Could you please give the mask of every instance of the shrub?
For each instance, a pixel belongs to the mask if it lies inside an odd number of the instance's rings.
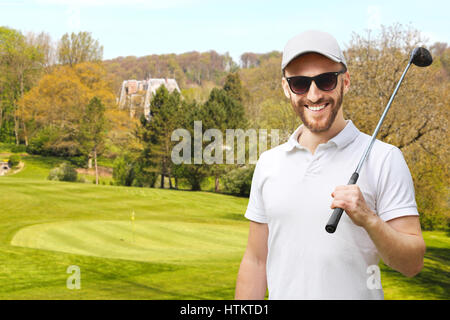
[[[73,166],[66,162],[62,162],[58,167],[51,169],[48,178],[49,180],[64,181],[74,182],[77,181],[77,172]]]
[[[26,152],[27,148],[25,145],[13,145],[11,148],[11,152],[14,153],[21,153]]]
[[[140,167],[139,165],[136,165],[134,169],[135,173],[135,176],[133,181],[132,186],[141,187],[154,187],[155,184],[157,179],[158,175],[156,172],[150,171]]]
[[[86,168],[88,164],[88,156],[86,155],[82,155],[78,156],[72,156],[66,159],[74,166],[80,168]]]
[[[224,191],[235,195],[244,196],[249,196],[253,174],[255,167],[254,165],[248,165],[232,170],[225,175],[222,179],[224,187]]]
[[[201,191],[201,186],[209,174],[209,168],[207,168],[207,165],[183,164],[179,165],[175,165],[172,169],[172,173],[173,177],[177,177],[179,179],[183,179],[189,184],[192,191]]]
[[[30,140],[27,148],[27,152],[33,154],[39,154],[45,156],[55,156],[67,158],[70,157],[76,157],[81,155],[84,153],[81,149],[80,141],[74,137],[76,134],[73,130],[57,128],[58,127],[48,126],[37,132]]]
[[[113,175],[114,182],[118,185],[127,186],[131,186],[135,178],[135,174],[134,165],[131,158],[126,155],[117,158],[114,162]]]
[[[19,155],[11,155],[9,158],[8,163],[10,167],[15,167],[19,164],[21,159]]]
[[[51,127],[46,127],[40,131],[31,139],[29,144],[27,148],[27,152],[33,154],[50,155],[54,155],[51,149],[53,142],[57,140],[61,133],[55,128]]]

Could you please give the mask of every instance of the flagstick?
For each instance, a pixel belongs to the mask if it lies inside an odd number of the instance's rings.
[[[135,241],[135,223],[134,225],[135,217],[135,213],[133,210],[131,217],[132,230],[132,234],[133,244]]]

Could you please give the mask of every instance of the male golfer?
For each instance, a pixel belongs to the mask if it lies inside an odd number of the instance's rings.
[[[352,174],[371,136],[359,131],[351,121],[344,119],[342,106],[343,98],[350,88],[350,77],[344,56],[336,40],[327,33],[316,31],[307,31],[291,39],[284,48],[282,60],[282,87],[286,96],[291,102],[294,111],[304,123],[294,131],[287,142],[263,153],[258,160],[253,177],[249,202],[245,215],[250,221],[248,244],[238,273],[235,297],[239,299],[264,299],[267,288],[269,293],[269,299],[383,299],[378,266],[380,258],[390,267],[409,277],[416,275],[422,269],[425,246],[421,232],[412,179],[406,163],[400,150],[396,147],[377,140],[363,166],[357,185],[345,185]],[[337,206],[345,210],[335,234],[325,232],[325,226],[332,212]]]

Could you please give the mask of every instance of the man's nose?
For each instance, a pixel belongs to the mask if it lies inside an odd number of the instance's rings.
[[[314,81],[313,80],[308,91],[306,98],[313,103],[315,103],[322,99],[323,95],[323,91],[319,89],[316,85]]]

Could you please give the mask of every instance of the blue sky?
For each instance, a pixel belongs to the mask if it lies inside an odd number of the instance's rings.
[[[55,41],[67,32],[89,31],[104,47],[104,60],[127,55],[141,56],[155,54],[215,50],[220,53],[228,52],[237,63],[241,53],[254,52],[262,53],[274,50],[282,51],[284,45],[289,38],[302,31],[309,29],[318,29],[332,33],[344,48],[349,43],[353,32],[363,34],[369,28],[375,32],[383,25],[390,25],[394,23],[409,24],[420,31],[432,43],[436,41],[450,42],[450,2],[446,0],[410,1],[389,0],[363,1],[350,0],[346,1],[323,1],[221,0],[79,0],[0,0],[0,25],[7,26],[21,31],[48,32]]]

